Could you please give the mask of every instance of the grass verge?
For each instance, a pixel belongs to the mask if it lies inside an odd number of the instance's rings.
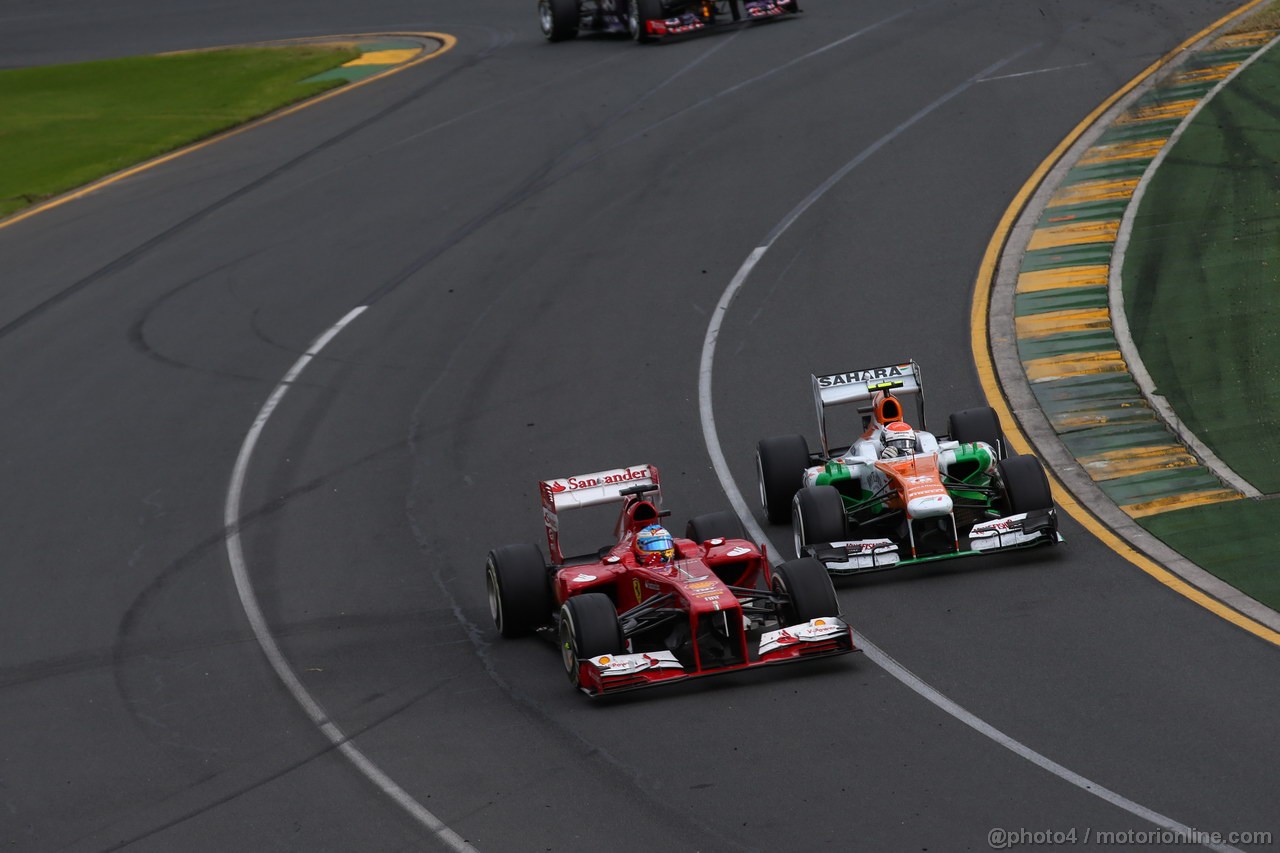
[[[0,218],[48,198],[342,84],[338,80],[301,84],[306,78],[338,66],[359,55],[358,49],[327,46],[293,46],[215,50],[0,71],[0,202]]]

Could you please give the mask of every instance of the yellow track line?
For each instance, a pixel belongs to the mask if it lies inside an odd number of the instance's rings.
[[[1178,55],[1220,27],[1260,5],[1264,0],[1251,1],[1197,33],[1145,69],[1091,112],[1060,142],[1023,185],[1003,215],[984,253],[976,283],[971,316],[971,348],[981,383],[990,404],[997,411],[1011,445],[1019,453],[1031,453],[1031,444],[1022,432],[1001,390],[989,346],[988,311],[1000,253],[1011,233],[1016,219],[1047,174],[1092,124],[1118,101]],[[1108,547],[1165,586],[1246,631],[1280,647],[1280,633],[1246,616],[1205,593],[1143,555],[1101,523],[1067,491],[1051,471],[1050,477],[1059,506]]]
[[[434,51],[424,51],[422,56],[404,64],[355,82],[349,83],[192,144],[107,176],[15,214],[0,222],[0,230],[38,214],[76,200],[110,185],[173,160],[297,112],[301,110],[440,56],[452,49],[457,43],[456,37],[447,34],[430,32],[406,32],[339,35],[317,38],[303,38],[210,48],[206,50],[311,42],[319,42],[343,39],[383,38],[396,36],[429,38],[441,42],[441,47]]]

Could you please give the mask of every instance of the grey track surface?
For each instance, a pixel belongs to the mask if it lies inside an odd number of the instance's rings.
[[[267,394],[312,339],[358,303],[378,299],[309,369],[264,433],[246,490],[244,544],[264,610],[303,681],[361,748],[412,795],[483,851],[907,849],[985,849],[988,827],[1144,829],[1148,827],[991,744],[860,658],[723,678],[595,705],[569,691],[553,650],[536,642],[497,642],[484,606],[481,564],[489,546],[540,537],[535,479],[648,460],[662,466],[675,522],[724,505],[699,437],[696,367],[708,312],[743,259],[795,204],[859,151],[980,69],[1031,46],[1004,74],[1073,67],[981,83],[903,135],[845,178],[778,241],[729,312],[717,351],[715,416],[741,487],[750,494],[755,438],[812,427],[806,374],[911,356],[924,364],[934,427],[982,394],[968,354],[968,301],[981,253],[1005,205],[1044,155],[1095,105],[1156,57],[1231,8],[1221,3],[815,2],[799,19],[644,49],[602,38],[548,47],[537,36],[531,3],[66,2],[10,3],[1,12],[0,67],[341,31],[440,30],[461,39],[451,54],[0,231],[0,379],[5,593],[0,599],[0,841],[15,850],[432,850],[436,844],[339,759],[275,680],[247,629],[221,548],[221,504],[239,444]],[[967,708],[1048,757],[1148,807],[1202,830],[1276,830],[1276,650],[1172,594],[1068,524],[1063,549],[884,574],[841,584],[845,614],[880,647]],[[801,62],[792,61],[906,9],[896,21]]]

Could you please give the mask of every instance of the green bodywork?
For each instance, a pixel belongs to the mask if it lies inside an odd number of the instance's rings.
[[[982,509],[997,518],[1000,514],[995,507],[998,497],[993,481],[996,459],[992,451],[982,444],[971,443],[960,445],[946,455],[954,457],[941,476],[941,482],[957,505]],[[886,511],[885,499],[890,491],[884,488],[874,493],[866,490],[856,470],[862,463],[849,465],[838,459],[828,461],[816,478],[815,485],[831,485],[840,492],[847,512],[855,521],[864,522],[873,519]]]

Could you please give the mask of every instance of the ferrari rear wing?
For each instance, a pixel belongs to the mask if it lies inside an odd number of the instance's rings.
[[[660,502],[660,478],[658,469],[654,465],[643,464],[618,469],[548,480],[540,482],[540,492],[549,551],[554,564],[559,565],[565,562],[559,540],[559,510],[573,509],[623,501],[637,487],[652,486],[657,493],[653,499],[655,504]]]
[[[811,376],[819,426],[819,432],[824,452],[830,455],[825,413],[826,408],[855,403],[865,425],[872,412],[872,399],[878,391],[886,391],[903,403],[914,400],[917,410],[918,428],[925,429],[924,395],[919,365],[912,360],[905,363],[825,375]]]

